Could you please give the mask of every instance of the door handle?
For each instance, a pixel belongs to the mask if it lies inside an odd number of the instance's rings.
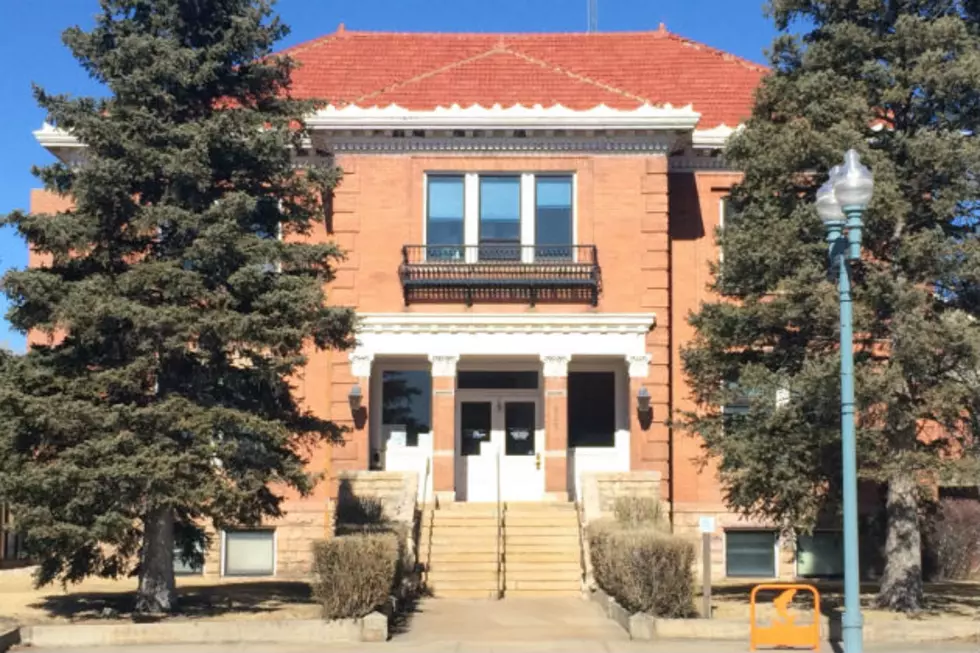
[[[540,470],[541,468],[541,453],[539,452],[535,454],[535,462],[536,470]]]

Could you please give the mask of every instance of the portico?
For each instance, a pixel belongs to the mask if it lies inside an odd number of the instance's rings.
[[[648,373],[650,357],[646,352],[646,337],[656,321],[653,314],[363,314],[357,347],[350,355],[352,371],[366,397],[372,463],[377,469],[419,471],[420,491],[446,501],[515,501],[566,500],[577,495],[582,471],[629,471],[630,463],[632,432],[644,429],[635,406]]]

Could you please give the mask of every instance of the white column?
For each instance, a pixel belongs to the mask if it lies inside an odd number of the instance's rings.
[[[464,243],[467,247],[465,261],[472,264],[478,260],[478,252],[475,246],[479,244],[479,175],[475,173],[467,173],[464,177]]]
[[[521,175],[520,190],[520,228],[522,251],[521,261],[525,263],[532,263],[536,257],[533,246],[535,242],[536,216],[535,175],[531,173],[525,173]]]

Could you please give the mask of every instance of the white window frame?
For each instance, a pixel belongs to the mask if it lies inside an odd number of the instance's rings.
[[[380,452],[384,447],[384,425],[382,421],[383,395],[383,379],[385,372],[396,371],[424,371],[430,373],[430,392],[432,384],[431,365],[428,359],[410,360],[382,360],[375,360],[370,381],[370,396],[378,397],[379,400],[369,402],[370,406],[369,423],[370,427],[371,455],[376,451]],[[433,410],[431,392],[430,393],[430,430],[427,435],[432,436],[432,417]]]
[[[476,263],[478,259],[479,233],[479,181],[481,176],[505,176],[518,177],[520,181],[520,244],[522,248],[521,262],[526,263],[533,262],[536,237],[536,180],[540,177],[570,177],[571,181],[572,256],[574,261],[577,257],[575,246],[578,244],[578,174],[571,170],[537,171],[513,170],[481,171],[477,172],[452,170],[434,170],[423,173],[423,245],[428,245],[428,190],[430,177],[454,176],[463,178],[464,197],[463,208],[464,239],[465,257],[467,263]]]
[[[278,528],[244,528],[242,529],[232,529],[235,531],[251,532],[252,531],[260,531],[271,532],[273,538],[272,559],[272,573],[268,575],[261,574],[257,575],[247,575],[233,574],[229,576],[227,572],[226,530],[222,530],[220,536],[221,555],[220,570],[221,577],[238,578],[277,578],[278,568]]]

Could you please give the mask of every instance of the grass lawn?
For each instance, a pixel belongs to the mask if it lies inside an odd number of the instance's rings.
[[[866,622],[876,622],[912,618],[928,620],[955,617],[980,619],[980,582],[958,582],[927,583],[925,587],[925,605],[923,611],[910,617],[905,615],[875,609],[873,605],[878,586],[871,583],[862,584],[861,592],[862,611]],[[716,584],[712,591],[713,617],[720,619],[748,619],[750,590],[758,583],[737,583],[728,581]],[[812,583],[820,593],[821,611],[825,615],[842,612],[843,608],[842,584],[838,581],[817,581]],[[764,595],[760,594],[758,615],[767,620],[772,614],[771,603],[774,593]],[[800,593],[792,605],[807,611],[812,610],[812,603],[808,594]],[[701,608],[700,587],[696,607]]]
[[[33,587],[32,576],[24,571],[0,573],[0,622],[12,622],[22,625],[91,622],[107,623],[120,620],[131,621],[137,583],[135,578],[118,580],[88,579],[79,584],[65,587],[56,584],[37,589]],[[198,577],[178,577],[177,584],[180,597],[180,612],[171,619],[248,619],[261,620],[284,619],[314,619],[320,617],[320,609],[310,596],[310,586],[304,582],[245,579],[220,581]]]

